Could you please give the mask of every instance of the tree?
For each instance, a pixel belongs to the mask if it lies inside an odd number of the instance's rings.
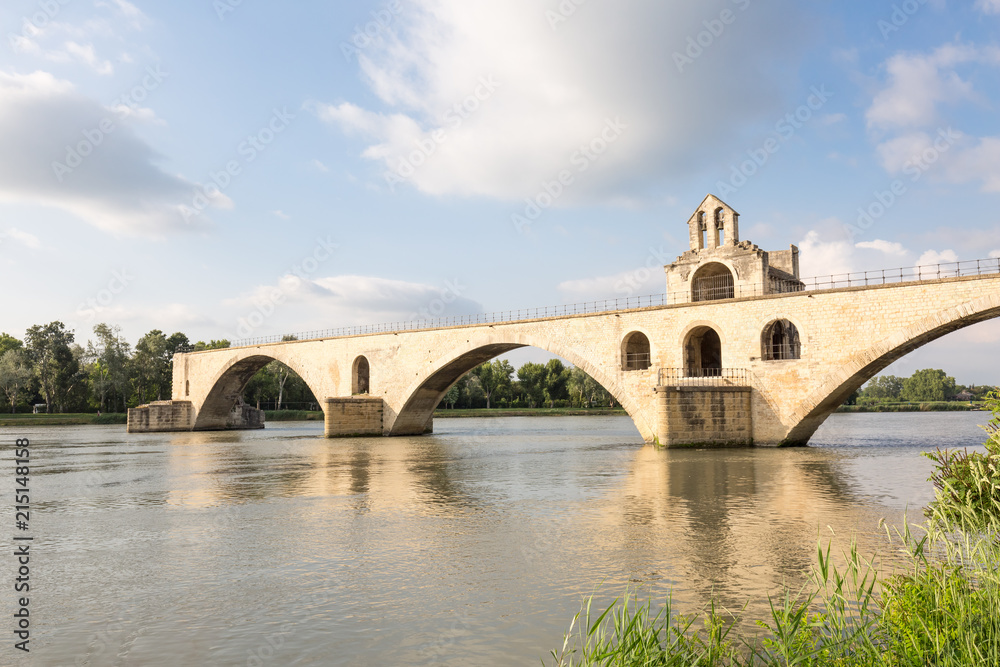
[[[459,399],[461,395],[461,391],[457,383],[451,386],[445,394],[442,400],[446,407],[450,406],[451,409],[454,409],[455,404]]]
[[[476,368],[472,372],[479,380],[486,402],[487,409],[491,409],[491,398],[499,397],[510,390],[511,382],[511,377],[514,372],[513,368],[507,360],[496,359],[492,363],[487,362]]]
[[[190,342],[188,338],[184,333],[176,332],[166,338],[166,354],[171,358],[180,350],[185,349],[190,347]]]
[[[937,369],[924,369],[917,371],[903,383],[902,396],[904,400],[913,402],[924,401],[943,401],[956,393],[956,386],[954,378],[947,376],[943,370]]]
[[[550,359],[545,367],[544,393],[546,398],[550,403],[550,407],[555,407],[555,400],[564,400],[568,398],[567,384],[570,377],[570,372],[559,359]]]
[[[529,407],[537,407],[541,405],[544,400],[545,394],[545,382],[547,373],[545,365],[532,362],[526,362],[517,372],[517,376],[523,391],[528,399]]]
[[[21,340],[6,333],[0,333],[0,358],[8,351],[14,349],[23,349],[23,343]]]
[[[156,400],[162,400],[164,389],[170,385],[171,379],[171,357],[168,353],[168,341],[161,330],[152,330],[141,338],[136,344],[135,353],[131,361],[132,371],[131,375],[136,387],[137,404],[144,404],[156,397]]]
[[[77,369],[73,367],[75,359],[69,346],[74,340],[73,331],[67,331],[63,322],[55,321],[45,325],[34,325],[26,331],[27,351],[33,367],[34,376],[37,380],[46,403],[46,412],[51,413],[53,403],[61,393],[65,391],[67,382]]]
[[[17,348],[10,348],[0,356],[0,388],[5,394],[11,406],[11,414],[15,412],[18,399],[21,392],[26,389],[32,378],[32,369],[28,355],[24,350]]]
[[[903,390],[904,378],[891,375],[879,376],[870,381],[860,394],[859,397],[871,400],[882,401],[899,401]]]
[[[120,327],[101,323],[94,326],[93,331],[97,338],[97,343],[88,342],[86,358],[88,362],[88,374],[101,410],[109,410],[108,397],[110,393],[110,411],[114,411],[118,403],[117,398],[120,397],[123,410],[126,404],[126,392],[129,382],[129,363],[131,355],[129,345],[120,334]]]

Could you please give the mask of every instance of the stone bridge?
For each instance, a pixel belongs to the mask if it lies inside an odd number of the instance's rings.
[[[267,363],[278,360],[300,375],[324,408],[327,435],[411,435],[431,432],[433,412],[451,385],[479,364],[522,346],[535,346],[570,361],[603,385],[630,415],[644,440],[670,446],[700,444],[804,445],[823,421],[858,388],[904,354],[951,332],[1000,315],[1000,260],[989,272],[928,279],[920,272],[911,280],[853,287],[809,288],[798,279],[797,249],[769,254],[738,240],[737,214],[710,196],[692,218],[692,250],[667,267],[668,285],[681,286],[682,302],[644,307],[497,322],[281,342],[177,354],[173,363],[173,400],[129,410],[130,431],[223,429],[234,426],[233,409],[249,379]],[[705,224],[705,211],[721,221]],[[721,229],[730,231],[727,245]]]

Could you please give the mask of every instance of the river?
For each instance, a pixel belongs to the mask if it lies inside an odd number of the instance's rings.
[[[914,522],[933,493],[927,479],[932,464],[919,453],[940,446],[976,446],[989,413],[834,414],[806,448],[674,451],[645,447],[629,419],[622,417],[539,417],[435,420],[436,433],[425,437],[325,440],[320,422],[272,423],[264,431],[130,435],[120,426],[5,428],[8,472],[0,476],[3,498],[13,499],[13,439],[28,436],[32,444],[31,665],[532,665],[558,645],[583,596],[595,591],[605,601],[633,585],[661,600],[670,590],[681,610],[695,611],[712,595],[729,608],[760,612],[784,581],[798,587],[814,560],[817,541],[837,536],[838,549],[855,534],[863,551],[892,553],[878,520],[901,526],[906,509]],[[8,621],[0,664],[21,664]],[[9,582],[15,577],[12,557],[2,565]],[[13,610],[14,594],[6,585],[5,607]]]

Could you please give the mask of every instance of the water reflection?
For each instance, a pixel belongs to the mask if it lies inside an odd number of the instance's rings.
[[[798,585],[813,561],[817,539],[832,527],[843,540],[856,532],[863,552],[885,551],[878,518],[899,524],[905,507],[918,508],[929,499],[928,462],[920,457],[920,438],[980,438],[975,415],[936,421],[934,415],[879,415],[881,422],[832,421],[814,448],[787,450],[664,451],[646,447],[627,418],[528,418],[521,420],[440,420],[432,437],[325,440],[317,424],[279,424],[257,432],[129,435],[109,427],[40,429],[32,435],[39,453],[36,499],[45,515],[46,587],[38,594],[48,620],[40,621],[38,664],[75,664],[96,629],[116,617],[129,619],[121,644],[108,651],[129,664],[242,664],[277,623],[293,628],[273,664],[536,664],[539,657],[558,643],[581,598],[603,583],[602,594],[610,599],[631,582],[660,597],[671,589],[682,610],[698,609],[713,592],[729,608],[760,612],[783,582]],[[190,639],[178,654],[176,636]],[[881,423],[878,442],[867,433]]]

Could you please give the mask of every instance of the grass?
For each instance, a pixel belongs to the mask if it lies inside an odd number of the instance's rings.
[[[99,415],[95,413],[65,413],[39,414],[23,413],[21,414],[0,414],[0,426],[37,426],[70,425],[113,424],[125,424],[127,420],[127,415],[123,413],[106,413]]]
[[[279,410],[281,411],[265,410],[265,422],[284,421],[323,421],[324,417],[324,413],[320,411],[292,410]]]
[[[801,591],[784,590],[770,601],[770,615],[762,619],[747,619],[738,614],[720,614],[713,603],[692,616],[675,615],[669,598],[654,611],[651,601],[642,601],[630,590],[599,613],[593,610],[593,596],[586,598],[581,611],[573,618],[561,648],[551,652],[551,663],[560,667],[593,666],[773,666],[898,667],[1000,665],[1000,474],[1000,396],[994,395],[987,401],[994,414],[988,429],[987,454],[943,452],[929,455],[938,463],[931,479],[935,485],[935,500],[927,507],[919,537],[906,526],[902,531],[886,529],[892,545],[902,548],[904,557],[899,571],[882,572],[874,559],[863,558],[852,543],[840,568],[833,564],[829,548],[819,548],[809,583]]]

